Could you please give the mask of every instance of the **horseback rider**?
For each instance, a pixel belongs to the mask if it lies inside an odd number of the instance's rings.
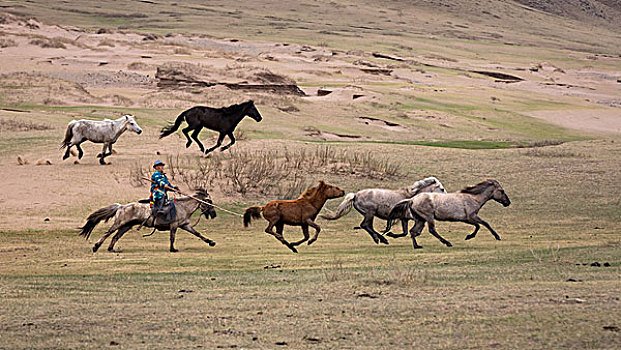
[[[167,191],[179,192],[179,187],[172,185],[166,176],[164,172],[164,168],[165,164],[160,160],[156,160],[153,165],[153,168],[156,170],[151,177],[151,196],[150,196],[152,211],[154,217],[160,209],[161,210],[166,203],[168,199],[167,195]]]

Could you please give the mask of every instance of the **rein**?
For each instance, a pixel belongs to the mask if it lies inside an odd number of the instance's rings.
[[[199,202],[208,205],[212,206],[226,212],[243,218],[243,215],[229,210],[221,207],[212,203],[209,203],[193,196],[179,191],[176,192],[180,194],[186,196]],[[144,180],[149,180],[147,181],[153,182],[153,180],[143,177]]]

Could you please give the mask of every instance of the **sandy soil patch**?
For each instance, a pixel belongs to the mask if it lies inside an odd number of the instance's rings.
[[[590,109],[588,110],[564,110],[542,111],[536,111],[528,114],[534,117],[571,129],[586,131],[609,133],[621,133],[621,109],[612,109],[606,110]]]

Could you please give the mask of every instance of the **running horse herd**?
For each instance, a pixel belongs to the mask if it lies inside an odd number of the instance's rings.
[[[402,189],[367,189],[345,195],[345,190],[320,180],[318,185],[308,189],[295,200],[275,200],[263,206],[249,207],[243,215],[244,228],[262,215],[268,222],[265,232],[273,236],[292,251],[297,253],[297,246],[305,242],[309,245],[316,241],[321,230],[316,220],[327,200],[345,196],[343,200],[334,213],[321,214],[322,219],[333,220],[341,218],[354,208],[364,217],[357,229],[364,229],[376,243],[388,244],[386,237],[397,238],[410,235],[414,248],[422,248],[416,240],[427,222],[429,232],[446,246],[451,247],[451,243],[439,235],[435,228],[435,221],[460,221],[474,226],[474,231],[466,236],[466,240],[474,238],[483,224],[497,240],[502,239],[489,224],[478,216],[478,212],[487,201],[494,200],[506,207],[511,203],[499,182],[489,179],[454,193],[447,193],[441,182],[435,177],[428,177]],[[81,227],[80,235],[89,238],[95,227],[102,221],[112,220],[112,225],[92,248],[95,253],[108,237],[114,234],[108,248],[112,252],[117,241],[134,226],[146,226],[158,231],[170,231],[170,252],[177,252],[174,243],[177,229],[182,229],[198,237],[210,246],[214,246],[215,242],[201,235],[191,224],[190,218],[197,211],[207,219],[216,217],[215,206],[206,190],[197,188],[195,194],[175,198],[176,215],[173,220],[164,222],[152,216],[151,203],[143,200],[123,205],[116,203],[97,210],[88,216],[86,224]],[[189,125],[181,130],[187,139],[186,148],[195,142],[203,153],[207,154],[220,147],[225,137],[230,138],[230,143],[220,148],[222,152],[235,144],[234,129],[247,116],[258,122],[263,119],[252,100],[243,103],[221,108],[197,106],[182,112],[173,124],[162,129],[160,139],[177,131],[183,122]],[[83,153],[80,144],[86,141],[103,144],[102,153],[98,154],[100,164],[106,164],[105,157],[112,155],[112,146],[126,130],[141,134],[142,130],[130,114],[117,119],[100,121],[84,120],[70,121],[60,148],[66,148],[63,159],[70,157],[70,149],[75,146],[78,151],[78,157],[82,159]],[[197,137],[203,127],[220,133],[216,145],[206,149]],[[303,239],[290,243],[283,236],[284,225],[301,227]],[[377,232],[372,225],[375,217],[386,220],[387,225],[383,233]],[[401,222],[402,233],[394,234],[390,230],[397,219]],[[408,229],[409,220],[415,221],[412,228]],[[313,228],[315,232],[311,239],[309,228]]]

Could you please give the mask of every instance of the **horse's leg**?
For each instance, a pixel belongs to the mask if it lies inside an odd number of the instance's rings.
[[[105,142],[103,148],[102,153],[98,154],[97,156],[99,159],[100,157],[99,162],[101,165],[106,165],[105,159],[106,155],[105,151],[108,146]]]
[[[190,138],[189,131],[192,130],[192,126],[188,125],[187,127],[182,129],[182,131],[185,136],[187,140],[186,144],[186,148],[189,148],[192,142],[192,139]]]
[[[423,247],[419,245],[418,244],[416,240],[416,237],[420,235],[424,227],[425,221],[421,219],[416,219],[414,225],[410,231],[410,235],[412,240],[414,250],[415,249],[419,249]]]
[[[475,225],[475,230],[470,234],[465,237],[465,240],[469,240],[475,237],[480,228],[480,226],[479,224],[475,222],[476,223],[471,223],[474,227]]]
[[[205,154],[207,154],[211,152],[217,148],[221,145],[223,140],[226,135],[224,133],[220,133],[217,141],[216,145],[210,148],[205,151]]]
[[[114,247],[115,245],[118,241],[126,232],[130,230],[132,226],[130,225],[126,225],[121,227],[120,227],[118,231],[114,236],[111,241],[107,249],[110,252],[114,252]]]
[[[385,237],[384,237],[374,230],[373,225],[374,215],[370,213],[365,213],[365,217],[360,226],[363,229],[368,232],[375,242],[377,244],[380,242],[384,244],[389,244]]]
[[[408,232],[408,220],[406,219],[401,219],[402,228],[403,232],[402,234],[395,234],[391,232],[387,232],[386,235],[387,236],[394,238],[398,238],[407,236]]]
[[[304,238],[300,240],[295,242],[292,242],[291,245],[293,246],[297,246],[308,240],[310,236],[309,233],[309,228],[308,230],[309,225],[307,224],[302,224],[301,226]]]
[[[185,224],[187,225],[180,226],[180,228],[192,234],[200,239],[206,243],[210,246],[215,246],[216,243],[213,241],[203,236],[191,226],[189,224]]]
[[[433,218],[428,219],[430,220],[425,220],[428,222],[428,226],[430,233],[448,247],[450,247],[453,245],[448,241],[444,239],[444,238],[439,235],[435,229],[435,224]]]
[[[276,222],[271,221],[265,231],[267,233],[272,235],[284,245],[286,246],[295,253],[298,253],[297,249],[290,243],[285,240],[282,234],[284,227],[284,222],[283,224],[280,220]],[[277,232],[273,232],[272,229],[275,225],[276,227]]]
[[[170,252],[177,252],[179,251],[175,248],[174,247],[175,238],[177,227],[172,226],[171,228],[170,226]]]
[[[117,225],[116,221],[103,236],[97,241],[93,247],[93,252],[96,252],[107,238],[113,233],[119,229],[120,229],[121,225]]]
[[[103,157],[104,156],[106,152],[105,153],[107,146],[106,142],[105,144],[104,142],[102,152],[97,154],[96,157],[99,158]]]
[[[70,148],[73,146],[70,142],[67,146],[66,150],[62,158],[64,160],[65,160],[70,157]]]
[[[494,229],[485,221],[476,215],[473,218],[475,222],[481,224],[487,228],[495,238],[497,240],[501,240],[500,236],[496,233]]]
[[[236,141],[232,131],[226,135],[229,137],[230,141],[230,143],[225,146],[224,145],[221,149],[221,151],[224,151],[231,147],[235,142]]]
[[[315,223],[314,221],[309,218],[306,221],[308,224],[309,225],[315,229],[316,231],[313,237],[308,241],[308,245],[310,245],[316,241],[321,230],[320,226]]]
[[[76,147],[78,151],[78,159],[82,159],[82,158],[84,154],[83,149],[82,151],[81,144],[79,143],[75,145],[77,146]]]
[[[191,136],[191,137],[197,144],[202,152],[204,152],[204,146],[198,137],[199,134],[202,129],[203,128],[199,126],[197,129],[195,129]]]

